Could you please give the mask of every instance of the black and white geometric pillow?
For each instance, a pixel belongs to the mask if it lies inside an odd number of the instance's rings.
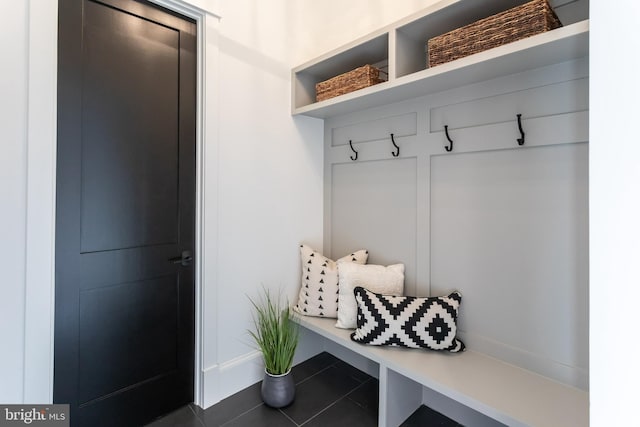
[[[351,335],[351,339],[356,342],[373,345],[387,345],[414,348],[426,348],[434,350],[447,350],[451,352],[459,352],[465,349],[463,342],[456,338],[458,310],[462,298],[460,293],[456,291],[445,297],[432,297],[390,296],[373,293],[361,287],[356,287],[354,293],[358,306],[357,329]]]
[[[360,250],[334,261],[305,245],[300,245],[300,254],[302,271],[301,286],[297,304],[292,308],[301,315],[337,318],[338,300],[338,264],[350,262],[361,264],[366,264],[368,257],[368,251]]]

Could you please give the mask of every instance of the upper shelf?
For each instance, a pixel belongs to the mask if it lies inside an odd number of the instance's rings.
[[[445,1],[424,15],[418,17],[412,16],[391,27],[373,34],[325,56],[296,68],[292,72],[292,114],[323,118],[335,116],[416,97],[587,56],[589,52],[589,21],[585,20],[431,68],[421,65],[426,38],[439,33],[448,26],[454,28],[477,19],[477,9],[466,10],[464,22],[459,18],[462,2]],[[315,102],[315,83],[367,63],[372,64],[389,60],[389,81],[320,102]],[[484,0],[485,7],[492,2]],[[428,28],[421,32],[417,28]]]

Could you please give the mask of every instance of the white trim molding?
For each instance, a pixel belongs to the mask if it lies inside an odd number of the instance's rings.
[[[37,0],[30,0],[28,16],[28,54],[27,175],[25,305],[24,390],[23,399],[24,403],[51,403],[53,398],[53,349],[54,327],[54,274],[56,164],[57,67],[57,30],[58,2],[44,2]]]
[[[219,10],[219,0],[148,0],[166,8],[190,17],[199,21],[204,19],[208,16],[213,18],[220,19],[222,16]]]
[[[262,354],[255,350],[225,362],[211,366],[203,371],[204,392],[201,407],[205,409],[220,401],[221,399],[238,390],[244,389],[262,379],[264,375],[264,365],[262,359]]]

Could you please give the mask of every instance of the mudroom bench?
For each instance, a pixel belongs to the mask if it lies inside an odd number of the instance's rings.
[[[559,383],[535,373],[468,349],[462,353],[451,353],[389,347],[366,346],[350,340],[351,331],[335,328],[335,319],[299,316],[296,321],[306,329],[377,364],[379,383],[379,426],[384,427],[398,426],[422,404],[429,406],[460,422],[475,425],[538,426],[553,427],[588,426],[589,412],[588,392]],[[449,414],[436,406],[444,404],[449,407]],[[451,406],[451,402],[461,405],[458,410]]]

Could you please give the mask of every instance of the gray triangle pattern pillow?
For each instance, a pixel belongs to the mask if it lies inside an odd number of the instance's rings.
[[[359,264],[366,264],[368,257],[368,251],[360,250],[334,261],[313,250],[310,246],[300,245],[300,251],[302,274],[301,287],[298,302],[292,309],[303,315],[321,317],[336,318],[338,307],[338,263],[353,262]]]

